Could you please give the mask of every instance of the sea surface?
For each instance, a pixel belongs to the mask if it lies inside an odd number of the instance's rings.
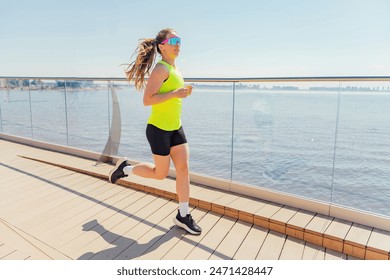
[[[390,92],[348,92],[297,90],[236,89],[233,96],[232,88],[195,88],[191,97],[183,100],[182,122],[190,145],[190,170],[194,172],[262,187],[383,215],[390,216]],[[66,94],[61,90],[27,90],[13,89],[6,92],[3,88],[0,92],[1,132],[94,151],[102,152],[107,141],[112,120],[112,103],[110,91],[100,89],[68,90]],[[120,87],[115,89],[119,100],[121,136],[118,154],[139,161],[153,161],[145,135],[146,122],[150,109],[142,105],[142,95],[130,87]]]

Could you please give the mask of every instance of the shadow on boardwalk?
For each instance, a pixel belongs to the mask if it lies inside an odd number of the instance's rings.
[[[84,260],[92,259],[95,260],[111,260],[115,259],[120,260],[128,260],[137,258],[148,252],[155,250],[164,243],[176,236],[177,237],[184,235],[184,231],[174,226],[172,227],[166,232],[160,235],[153,237],[148,243],[139,243],[135,240],[109,231],[96,221],[95,219],[83,225],[83,231],[88,231],[95,232],[101,236],[107,243],[115,246],[96,253],[88,252],[79,257],[79,259]],[[162,238],[164,242],[159,242]],[[163,238],[169,236],[169,239]]]

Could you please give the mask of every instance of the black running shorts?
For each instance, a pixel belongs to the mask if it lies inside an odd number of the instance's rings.
[[[146,136],[151,148],[153,154],[156,155],[166,156],[170,154],[171,147],[186,143],[187,141],[183,128],[181,127],[177,130],[171,131],[167,131],[160,129],[152,124],[148,124],[146,130]]]

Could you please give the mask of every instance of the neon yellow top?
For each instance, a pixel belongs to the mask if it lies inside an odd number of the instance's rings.
[[[181,126],[182,99],[178,98],[173,98],[159,104],[152,105],[151,114],[148,120],[148,124],[151,124],[163,130],[168,131],[178,130]],[[182,76],[180,72],[174,67],[163,61],[158,61],[167,67],[169,71],[169,75],[168,79],[164,82],[159,90],[158,94],[164,94],[171,91],[184,87],[184,81]]]

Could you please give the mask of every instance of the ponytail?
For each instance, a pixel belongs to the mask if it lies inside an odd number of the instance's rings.
[[[154,65],[155,59],[157,52],[161,54],[158,45],[167,38],[168,34],[175,32],[173,29],[168,28],[160,31],[157,35],[155,39],[151,38],[147,39],[141,39],[133,55],[137,55],[134,61],[130,63],[125,71],[127,79],[130,81],[134,79],[136,90],[142,90],[145,85],[145,75],[150,76],[150,71]]]
[[[134,61],[130,64],[129,64],[125,72],[128,80],[130,81],[134,78],[136,90],[140,90],[144,87],[145,83],[144,79],[146,74],[150,76],[150,72],[154,64],[156,53],[157,45],[155,39],[142,39],[139,44],[134,54],[138,54],[137,55]]]

